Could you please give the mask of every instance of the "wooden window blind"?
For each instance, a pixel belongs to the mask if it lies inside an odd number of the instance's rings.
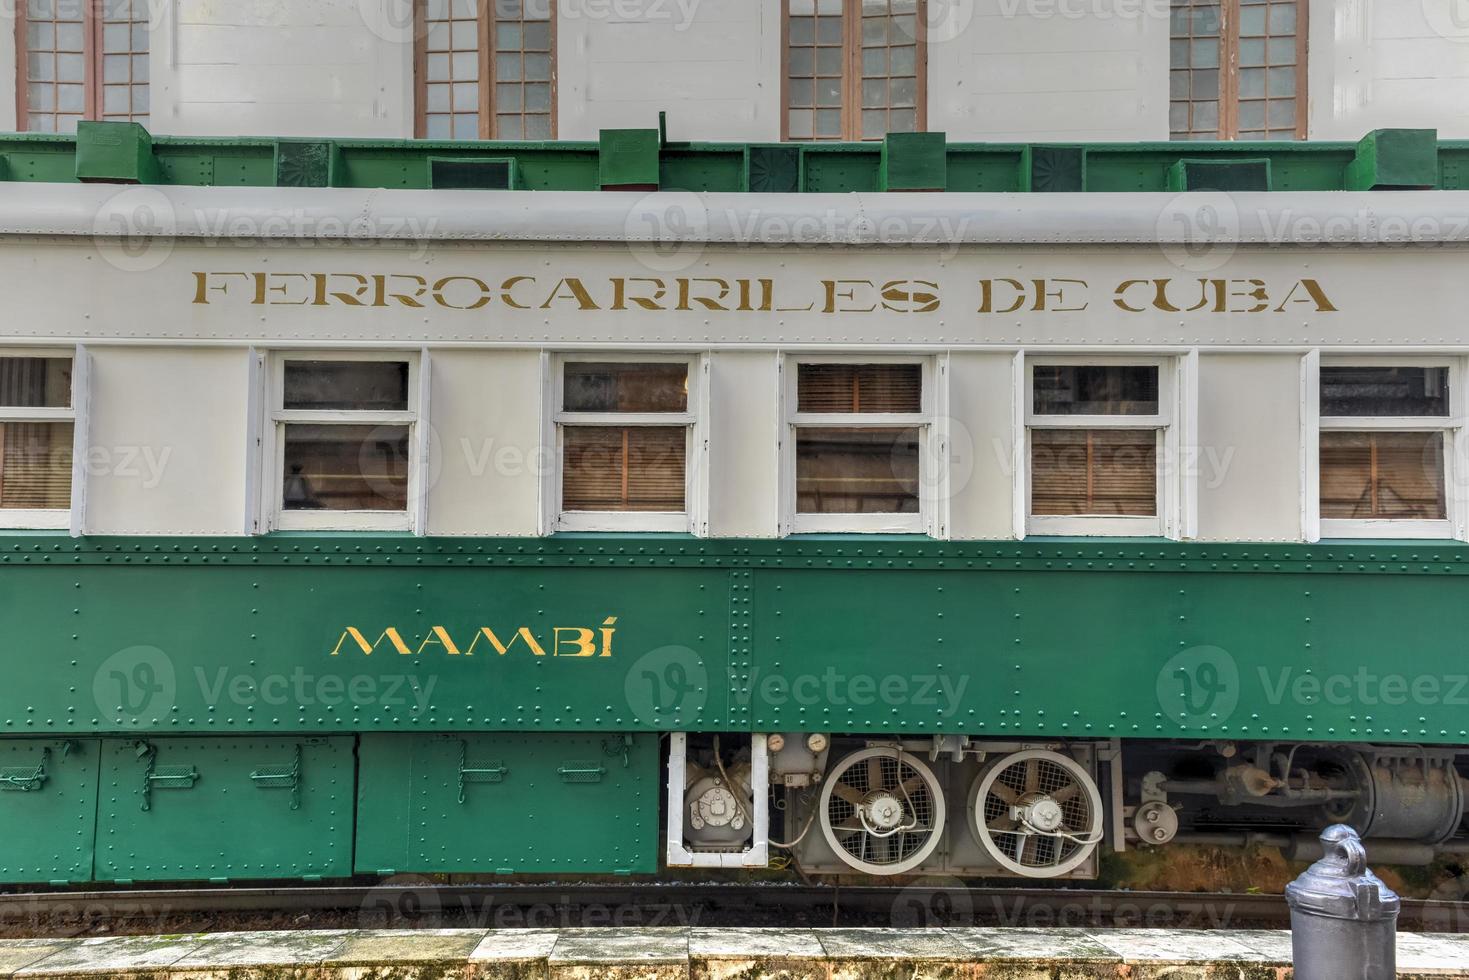
[[[1306,135],[1306,0],[1172,0],[1170,102],[1170,130],[1172,138],[1181,140],[1248,139],[1304,139]]]
[[[807,363],[798,365],[798,411],[804,413],[916,413],[922,411],[922,366],[917,364],[838,364]]]
[[[0,357],[0,509],[67,509],[71,504],[74,422],[26,419],[27,409],[51,410],[69,408],[72,403],[71,379],[72,363],[71,358],[40,357]]]
[[[1157,516],[1157,430],[1113,429],[1038,429],[1031,432],[1031,514],[1043,516]]]
[[[920,432],[917,427],[871,428],[821,426],[796,428],[796,474],[797,512],[808,514],[918,513]]]
[[[16,17],[18,66],[17,104],[19,129],[37,132],[74,132],[79,120],[122,120],[149,123],[149,7],[147,0],[19,0]]]
[[[555,137],[555,43],[554,0],[419,0],[416,61],[418,85],[417,136],[433,139],[549,140]]]
[[[1403,519],[1446,520],[1444,437],[1443,432],[1368,432],[1326,431],[1321,434],[1320,463],[1321,517],[1325,519]]]
[[[891,132],[917,132],[926,126],[926,59],[923,0],[786,0],[783,139],[796,140],[877,140]]]
[[[681,426],[585,426],[565,425],[563,429],[562,507],[568,511],[620,512],[679,512],[685,510],[685,474],[688,430]]]

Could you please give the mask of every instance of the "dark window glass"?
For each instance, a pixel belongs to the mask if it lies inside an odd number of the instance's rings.
[[[73,422],[0,422],[0,509],[64,509],[70,506],[72,470]]]
[[[1320,409],[1323,417],[1447,417],[1449,413],[1449,370],[1444,367],[1322,367],[1320,371]]]
[[[570,362],[564,365],[564,410],[570,412],[686,412],[688,403],[687,364],[682,362],[650,363]]]
[[[687,428],[668,426],[566,426],[563,431],[562,504],[565,511],[628,512],[680,512],[684,511]]]
[[[1155,366],[1036,366],[1034,370],[1033,412],[1037,415],[1157,415],[1159,410],[1159,369]]]
[[[1444,435],[1439,432],[1333,432],[1322,432],[1320,448],[1321,517],[1331,519],[1418,519],[1439,520],[1446,519],[1444,447]]]
[[[15,408],[41,407],[52,408],[64,408],[71,406],[71,358],[27,357],[0,357],[0,407]]]
[[[294,360],[285,362],[283,409],[320,411],[343,410],[372,411],[407,411],[409,364],[401,361],[332,361]]]
[[[919,413],[922,409],[922,366],[917,364],[800,364],[798,370],[798,411],[805,413]]]
[[[1031,514],[1043,516],[1102,515],[1109,516],[1157,516],[1156,430],[1105,429],[1091,430],[1063,429],[1031,431]]]
[[[282,501],[284,510],[401,511],[406,509],[408,473],[409,425],[297,424],[284,425],[284,471]]]
[[[801,427],[797,429],[796,464],[797,512],[810,514],[911,513],[919,512],[919,428],[913,428]]]

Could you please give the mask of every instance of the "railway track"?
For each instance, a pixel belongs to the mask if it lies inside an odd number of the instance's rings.
[[[949,883],[900,887],[718,884],[389,884],[366,886],[225,887],[193,889],[54,890],[0,894],[0,929],[9,934],[68,934],[117,931],[176,932],[259,927],[338,928],[417,927],[720,926],[819,925],[872,926],[966,925],[1020,927],[1185,928],[1204,929],[1287,928],[1290,920],[1283,897],[1273,895],[1146,892],[1045,888],[966,888]],[[1412,931],[1469,932],[1469,903],[1408,900],[1404,902],[1399,928]]]

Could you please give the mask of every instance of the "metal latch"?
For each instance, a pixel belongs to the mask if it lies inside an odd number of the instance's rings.
[[[509,769],[497,760],[491,761],[488,766],[471,768],[467,764],[467,741],[460,739],[460,754],[458,770],[458,801],[461,805],[466,802],[466,785],[472,783],[498,783],[503,781]]]
[[[300,743],[295,746],[294,760],[288,765],[272,766],[263,766],[251,772],[250,777],[256,786],[261,789],[288,788],[292,791],[290,809],[296,810],[300,808],[300,794],[302,751]]]
[[[35,766],[22,766],[0,767],[0,790],[26,792],[40,789],[47,778],[46,767],[49,761],[50,750],[49,746],[43,746],[41,752],[41,763]]]
[[[194,766],[156,766],[157,750],[151,743],[139,742],[136,747],[137,756],[146,760],[143,780],[141,810],[148,812],[151,808],[151,795],[154,788],[163,789],[191,789],[199,778],[199,774]]]
[[[594,762],[581,760],[572,760],[557,769],[558,774],[565,783],[593,783],[600,782],[606,773],[606,768],[598,765]]]

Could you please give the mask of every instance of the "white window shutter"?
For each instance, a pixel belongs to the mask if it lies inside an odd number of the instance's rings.
[[[85,346],[78,344],[73,355],[72,398],[74,417],[74,432],[70,524],[70,535],[78,538],[86,531],[86,507],[88,488],[88,456],[90,444],[90,405],[91,387],[90,354]]]

